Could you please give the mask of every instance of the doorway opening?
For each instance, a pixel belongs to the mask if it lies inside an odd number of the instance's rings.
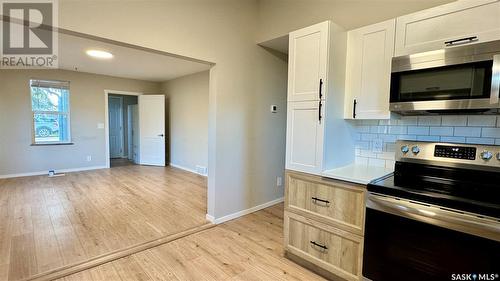
[[[139,144],[138,135],[138,97],[134,95],[122,95],[113,93],[108,95],[108,119],[109,149],[110,167],[125,166],[138,164],[138,148]]]

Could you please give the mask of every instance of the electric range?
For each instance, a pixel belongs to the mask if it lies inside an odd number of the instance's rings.
[[[476,275],[477,280],[482,277],[495,278],[481,280],[499,280],[500,268],[500,146],[475,145],[405,141],[397,141],[397,146],[395,170],[393,174],[374,181],[368,185],[363,268],[363,275],[373,281],[408,280],[452,280],[462,277],[456,274]]]

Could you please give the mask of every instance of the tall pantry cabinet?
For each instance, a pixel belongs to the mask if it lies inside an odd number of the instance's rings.
[[[347,163],[352,160],[350,154],[345,152],[350,145],[350,135],[346,126],[341,120],[343,116],[345,67],[346,33],[341,27],[329,21],[321,23],[289,33],[289,62],[287,116],[286,169],[318,175],[326,168]],[[333,139],[332,134],[338,136]]]

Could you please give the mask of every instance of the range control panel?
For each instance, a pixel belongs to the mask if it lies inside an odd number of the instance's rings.
[[[404,140],[399,140],[395,143],[398,148],[395,152],[395,161],[418,162],[433,161],[446,163],[450,163],[485,166],[500,168],[500,145],[461,144],[453,143],[440,143]]]
[[[477,150],[476,147],[454,146],[441,145],[437,145],[435,146],[434,155],[435,157],[439,157],[459,159],[468,160],[475,160],[476,158],[476,154]]]

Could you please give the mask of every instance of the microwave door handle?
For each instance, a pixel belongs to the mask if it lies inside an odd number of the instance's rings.
[[[493,55],[492,79],[491,84],[490,104],[497,104],[499,103],[500,91],[500,54]]]

